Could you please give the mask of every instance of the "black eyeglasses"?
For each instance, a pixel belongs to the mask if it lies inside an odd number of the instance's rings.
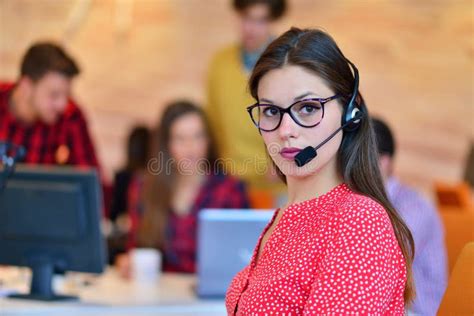
[[[324,116],[324,105],[330,101],[339,98],[341,95],[336,95],[326,98],[318,98],[304,99],[291,104],[288,108],[284,108],[271,104],[267,104],[257,103],[248,107],[247,110],[254,124],[262,131],[270,132],[276,130],[280,125],[284,114],[288,113],[295,123],[303,127],[308,128],[315,127],[320,123]]]

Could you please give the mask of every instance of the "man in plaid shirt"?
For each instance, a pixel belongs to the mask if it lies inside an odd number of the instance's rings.
[[[98,163],[90,136],[87,127],[87,123],[81,111],[75,102],[69,98],[73,78],[79,74],[79,69],[74,61],[66,54],[62,48],[52,43],[38,43],[29,48],[22,60],[20,76],[16,83],[0,83],[0,140],[24,146],[26,150],[26,155],[23,162],[37,164],[51,164],[87,166],[98,167]]]
[[[415,255],[412,268],[416,291],[416,296],[409,309],[408,315],[436,315],[447,284],[447,257],[444,236],[444,228],[440,217],[435,207],[418,192],[397,179],[393,172],[395,164],[396,142],[390,127],[382,120],[372,117],[372,126],[376,136],[380,170],[385,181],[385,185],[388,197],[410,230],[414,239],[415,247]]]

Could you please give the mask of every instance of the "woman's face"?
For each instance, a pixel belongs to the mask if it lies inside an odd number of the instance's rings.
[[[191,114],[186,114],[175,120],[175,122],[171,125],[169,147],[171,157],[177,163],[178,171],[188,174],[194,174],[198,167],[198,163],[204,162],[207,158],[207,154],[209,145],[209,141],[202,118],[197,113],[189,113]]]
[[[342,140],[342,133],[339,133],[317,151],[317,157],[302,167],[295,166],[294,157],[298,152],[295,150],[301,150],[308,146],[315,146],[322,142],[341,125],[342,109],[337,99],[324,104],[324,116],[318,126],[307,128],[298,125],[286,112],[283,116],[280,126],[275,131],[269,132],[262,131],[262,135],[269,154],[282,173],[288,177],[305,177],[319,172],[326,167],[330,165],[335,168],[337,159],[336,155]],[[296,101],[311,98],[328,98],[335,94],[319,76],[300,66],[287,65],[281,68],[272,70],[263,76],[259,83],[258,92],[260,103],[270,103],[286,109]]]

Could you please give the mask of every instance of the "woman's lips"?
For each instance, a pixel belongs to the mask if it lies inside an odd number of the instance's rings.
[[[283,148],[280,152],[280,154],[283,158],[293,160],[297,154],[301,151],[301,149],[291,147],[293,148]]]

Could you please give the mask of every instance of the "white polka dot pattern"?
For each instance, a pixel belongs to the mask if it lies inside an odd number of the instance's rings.
[[[349,314],[376,315],[404,315],[403,293],[406,281],[406,268],[404,258],[395,236],[389,217],[383,207],[372,199],[352,192],[345,184],[341,184],[324,195],[314,199],[291,205],[287,208],[264,247],[256,264],[256,256],[262,237],[272,223],[269,223],[259,240],[250,264],[236,275],[227,292],[226,305],[228,315],[345,315]],[[275,219],[278,209],[271,222]]]

